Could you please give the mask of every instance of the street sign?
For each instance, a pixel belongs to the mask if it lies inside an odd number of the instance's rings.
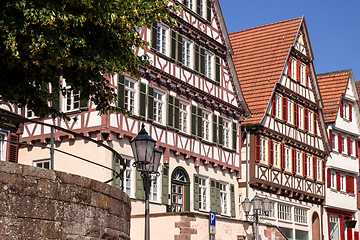
[[[209,233],[215,235],[216,231],[215,225],[216,223],[216,213],[211,211],[210,210],[209,219]]]

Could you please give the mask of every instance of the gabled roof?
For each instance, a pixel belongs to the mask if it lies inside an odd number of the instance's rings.
[[[289,20],[253,28],[229,34],[234,53],[233,58],[236,70],[244,97],[253,116],[253,118],[246,119],[245,124],[250,123],[259,123],[263,117],[272,94],[276,82],[279,81],[291,47],[294,43],[299,32],[303,17]]]
[[[322,98],[324,104],[323,111],[325,122],[335,122],[342,94],[345,94],[346,89],[349,79],[352,70],[342,70],[344,71],[339,71],[327,73],[319,74],[317,76],[317,80],[319,85]]]
[[[358,96],[360,96],[360,81],[356,81],[358,82],[355,82],[355,85]],[[358,105],[360,109],[360,100],[358,100]]]

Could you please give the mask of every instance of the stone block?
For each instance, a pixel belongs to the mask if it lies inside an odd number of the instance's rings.
[[[22,169],[24,165],[17,164],[10,162],[1,161],[0,164],[0,172],[3,173],[9,173],[13,174],[22,175],[23,169]]]
[[[28,165],[22,165],[23,167],[23,176],[29,176],[34,177],[37,179],[43,179],[54,180],[56,179],[56,175],[54,171],[42,168],[30,166]]]
[[[176,222],[175,224],[175,228],[178,228],[191,227],[191,222],[187,221],[187,222],[182,221],[180,222]]]

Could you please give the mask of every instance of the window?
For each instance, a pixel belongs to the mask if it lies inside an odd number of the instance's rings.
[[[302,155],[300,151],[296,151],[296,173],[300,175],[302,175]]]
[[[329,218],[329,225],[330,223],[329,230],[329,234],[330,234],[329,238],[332,239],[340,239],[340,232],[339,221],[339,217],[334,215],[330,215]]]
[[[27,118],[32,118],[36,117],[35,113],[31,110],[26,107],[25,113]]]
[[[313,164],[312,157],[309,155],[307,155],[307,177],[309,178],[313,178]]]
[[[341,137],[341,146],[342,152],[346,152],[345,149],[345,143],[344,145],[345,141],[345,138],[343,137]]]
[[[276,142],[273,143],[274,157],[274,166],[276,167],[280,167],[280,147],[278,143]]]
[[[282,107],[281,105],[282,101],[281,96],[277,95],[276,96],[276,117],[280,119],[281,117],[282,119],[281,113],[282,113],[281,109],[282,111]]]
[[[68,85],[66,85],[66,91],[65,98],[63,98],[63,106],[65,107],[64,111],[66,112],[80,109],[80,95],[79,91],[75,91]]]
[[[331,188],[335,189],[336,187],[336,173],[335,172],[331,172]]]
[[[166,54],[167,35],[167,31],[168,29],[161,25],[158,25],[157,28],[157,49],[160,53],[165,54]]]
[[[296,59],[292,59],[291,67],[292,67],[291,71],[292,79],[297,80],[297,63]]]
[[[268,214],[268,217],[275,218],[275,204],[276,203],[272,202],[271,201],[270,210]]]
[[[307,223],[307,210],[295,207],[294,208],[294,221],[298,223]]]
[[[287,147],[285,147],[284,157],[285,159],[284,158],[285,162],[285,170],[287,171],[291,171],[291,159],[290,161],[291,153],[291,149]]]
[[[202,177],[199,177],[199,209],[202,210],[207,210],[207,179]]]
[[[287,205],[282,204],[278,204],[278,219],[290,221],[292,220],[291,207]]]
[[[335,141],[336,137],[336,136],[333,132],[332,135],[332,144],[334,151],[336,149],[335,145],[336,147],[335,143],[336,145],[336,139]]]
[[[287,109],[288,113],[287,115],[288,117],[288,122],[293,124],[294,123],[293,120],[293,104],[289,99],[288,101],[288,105]]]
[[[192,10],[193,8],[193,0],[184,0],[183,3],[185,6]]]
[[[134,113],[135,111],[134,109],[135,95],[136,92],[135,87],[136,82],[129,79],[126,78],[125,81],[125,109],[129,111]]]
[[[151,184],[149,196],[149,200],[152,201],[158,201],[158,180],[159,179],[155,178],[151,180]]]
[[[223,141],[224,147],[228,147],[229,149],[230,145],[230,121],[224,120],[223,121]]]
[[[163,123],[163,111],[164,101],[163,103],[164,94],[156,91],[154,91],[154,110],[153,108],[154,114],[154,121],[159,123]],[[148,109],[148,111],[151,111],[151,109]]]
[[[268,159],[267,155],[268,151],[267,148],[268,144],[267,143],[267,139],[265,138],[261,138],[260,147],[260,161],[263,163],[267,163]]]
[[[189,40],[183,39],[182,53],[183,57],[182,55],[182,61],[183,65],[188,66],[186,67],[190,67],[191,51],[191,42],[187,41]]]
[[[317,164],[316,166],[317,170],[317,179],[319,182],[322,178],[322,163],[321,159],[316,158]]]
[[[342,173],[341,172],[340,179],[340,190],[342,191],[346,191],[346,175],[345,175]]]
[[[34,166],[47,169],[50,169],[51,164],[50,163],[50,159],[48,159],[44,160],[34,161]]]
[[[202,114],[202,135],[203,139],[211,141],[210,140],[210,118],[211,114],[209,112],[203,111]]]
[[[211,53],[207,52],[205,52],[205,76],[211,79],[212,79],[213,75],[212,77],[212,69],[213,59],[212,61],[213,55]]]
[[[200,16],[204,17],[204,0],[197,0],[197,4],[198,4],[197,8],[197,12]]]
[[[0,159],[1,161],[5,161],[6,159],[6,149],[5,149],[7,145],[5,141],[3,140],[6,140],[6,135],[2,133],[0,133]]]
[[[305,86],[306,84],[306,68],[304,64],[301,64],[300,70],[301,72],[301,84]]]
[[[132,187],[133,181],[133,175],[132,164],[133,160],[131,159],[125,159],[124,157],[124,160],[126,164],[126,168],[124,172],[123,173],[123,183],[124,191],[127,195],[132,196],[134,195],[134,191],[133,193],[134,188]],[[120,160],[116,158],[115,161],[115,171],[120,172]],[[119,189],[121,185],[121,181],[120,178],[117,178],[114,183],[116,188],[117,186]]]
[[[309,115],[308,119],[309,123],[309,132],[314,133],[314,129],[313,118],[313,114],[310,110],[308,113]]]
[[[342,117],[347,120],[352,121],[352,104],[351,104],[347,102],[341,101],[340,106],[340,117]]]
[[[180,130],[184,132],[188,132],[188,124],[187,124],[189,120],[188,119],[188,104],[180,102],[179,107],[179,115],[180,120],[179,125]]]
[[[299,111],[298,109],[299,113],[299,128],[304,129],[304,118],[303,120],[304,116],[303,114],[304,110],[302,106],[301,108],[299,105]]]
[[[181,167],[177,167],[173,172],[172,174],[171,183],[171,208],[172,212],[175,212],[190,211],[189,207],[186,203],[186,198],[189,201],[190,194],[189,189],[190,182],[187,174]]]
[[[350,154],[348,155],[354,155],[353,146],[354,142],[355,141],[351,140],[350,141],[349,148],[350,146],[349,152]]]
[[[223,183],[220,183],[220,198],[221,210],[221,214],[228,214],[228,197],[227,188],[227,184]]]

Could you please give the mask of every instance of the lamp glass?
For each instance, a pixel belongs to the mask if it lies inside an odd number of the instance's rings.
[[[150,169],[150,172],[153,173],[158,173],[158,169],[160,164],[160,160],[162,155],[162,151],[158,150],[160,149],[154,148],[153,152],[152,163],[152,169]]]
[[[249,212],[250,212],[252,204],[250,200],[248,198],[244,198],[246,199],[241,203],[242,205],[243,211],[244,211],[247,216]]]
[[[255,210],[260,210],[262,202],[262,199],[256,194],[252,201],[254,211]]]
[[[263,211],[266,213],[270,211],[271,209],[271,201],[266,197],[262,202],[263,207]]]
[[[132,140],[131,139],[130,143],[134,156],[135,160],[134,158],[136,164],[149,164],[152,158],[153,152],[154,146],[155,148],[155,143],[156,141],[151,138],[146,131],[145,128],[144,123],[141,130],[137,136]]]

